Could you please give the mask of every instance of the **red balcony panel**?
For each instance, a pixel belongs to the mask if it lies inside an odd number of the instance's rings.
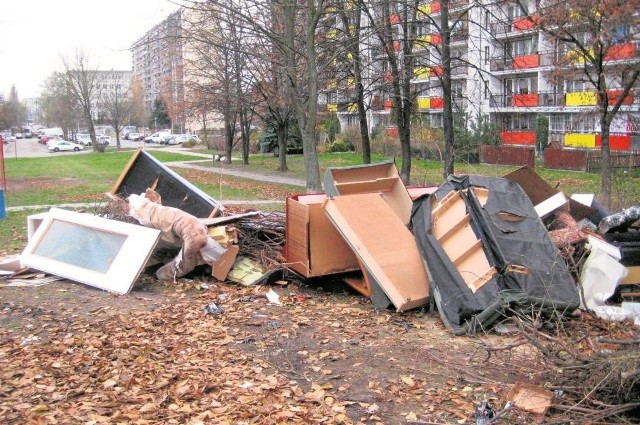
[[[392,127],[390,128],[386,128],[386,132],[387,136],[399,137],[399,131],[397,127]]]
[[[514,19],[513,24],[513,29],[516,31],[520,31],[529,30],[535,28],[537,24],[537,20],[536,17],[532,17],[532,20],[527,17],[522,17]]]
[[[507,131],[503,131],[501,134],[501,139],[504,144],[521,145],[535,145],[536,141],[536,137],[535,132],[529,132]]]
[[[431,37],[431,41],[432,45],[441,45],[442,43],[442,38],[440,34],[432,34]]]
[[[400,23],[400,16],[397,14],[393,14],[392,16],[391,14],[390,20],[392,25]]]
[[[631,135],[610,135],[609,140],[610,150],[630,150],[631,146]],[[602,143],[602,137],[599,133],[596,137],[596,147],[601,147]]]
[[[431,98],[430,103],[431,109],[442,109],[443,107],[443,98],[439,97],[434,97],[436,98]]]
[[[533,107],[538,106],[538,93],[532,93],[530,94],[513,94],[513,107]]]
[[[616,104],[619,100],[622,95],[623,91],[624,90],[611,90],[609,91],[608,92],[608,104],[611,106]],[[622,104],[625,105],[631,105],[633,102],[634,98],[632,93],[630,92],[624,99]]]
[[[388,110],[390,110],[393,106],[393,102],[390,100],[385,100],[384,103],[384,108]]]
[[[391,71],[385,71],[384,74],[384,81],[385,83],[389,83],[393,80]]]
[[[438,65],[432,69],[430,76],[433,77],[438,77],[442,76],[443,72],[442,66],[440,66]]]
[[[394,41],[393,43],[393,47],[395,52],[399,52],[400,50],[400,42],[398,41]]]
[[[605,56],[605,60],[618,60],[627,58],[631,58],[635,56],[636,52],[635,43],[627,43],[625,44],[613,45],[608,51]]]
[[[540,55],[536,53],[536,54],[514,57],[513,60],[513,69],[522,69],[529,68],[538,67],[540,62]]]
[[[441,8],[441,3],[436,1],[431,3],[431,12],[434,13],[440,12]]]

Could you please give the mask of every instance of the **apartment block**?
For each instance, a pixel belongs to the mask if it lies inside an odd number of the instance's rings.
[[[526,2],[453,0],[448,3],[450,38],[452,97],[454,115],[470,129],[476,128],[480,120],[498,125],[503,144],[536,145],[536,124],[541,116],[548,120],[549,142],[568,147],[598,148],[601,144],[601,129],[596,110],[598,97],[593,87],[584,76],[569,70],[585,67],[584,58],[569,45],[554,41],[537,28],[535,1]],[[414,16],[412,42],[413,67],[409,94],[415,101],[415,114],[423,116],[432,127],[441,127],[444,102],[441,79],[443,70],[441,57],[442,37],[440,29],[442,6],[441,1],[423,1],[414,13],[403,14],[402,4],[398,3],[394,13],[388,16],[394,36],[393,42],[383,47],[370,28],[362,29],[361,56],[368,61],[365,74],[371,125],[383,125],[391,134],[395,125],[390,85],[392,78],[386,54],[389,49],[395,51],[400,61],[405,53],[402,17]],[[640,101],[636,93],[640,84],[636,85],[624,100],[611,126],[610,147],[614,150],[640,150]],[[605,57],[605,67],[640,66],[639,41],[634,35],[638,29],[628,24],[621,24],[615,30],[614,44]],[[320,102],[326,111],[337,113],[343,126],[356,124],[352,92],[347,78],[338,78],[334,81],[329,80]],[[610,109],[622,94],[623,81],[614,76],[607,80]],[[336,18],[336,33],[344,32],[344,25]],[[636,17],[640,11],[628,11]]]

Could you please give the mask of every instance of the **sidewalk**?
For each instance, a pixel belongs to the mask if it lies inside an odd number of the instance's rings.
[[[213,155],[194,152],[185,148],[163,148],[162,151],[194,156],[198,156],[209,160],[212,165],[196,165],[202,161],[196,160],[168,162],[164,164],[169,167],[184,168],[215,173],[223,175],[225,174],[247,179],[255,180],[272,183],[290,185],[295,186],[306,187],[306,183],[303,179],[299,179],[291,177],[282,176],[278,176],[242,170],[219,167],[214,166]]]

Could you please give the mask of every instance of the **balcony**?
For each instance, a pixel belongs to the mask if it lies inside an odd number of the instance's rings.
[[[535,132],[531,131],[526,131],[509,130],[500,132],[500,138],[504,144],[521,145],[536,145],[536,136]]]
[[[418,97],[418,110],[428,110],[443,109],[443,97]]]
[[[636,57],[638,51],[638,47],[636,43],[626,43],[622,44],[617,44],[613,46],[606,52],[605,56],[605,60],[609,61],[627,59]]]
[[[538,93],[516,94],[499,94],[491,96],[490,101],[490,107],[497,107],[561,107],[565,105],[565,93],[543,92],[536,92]]]
[[[597,105],[597,93],[592,91],[585,91],[583,92],[574,92],[566,93],[565,102],[566,106],[593,106]]]
[[[619,100],[623,93],[623,90],[612,90],[608,91],[608,102],[609,106],[614,106]],[[630,91],[625,98],[622,103],[622,105],[632,105],[634,102],[634,98],[633,93],[634,92]]]
[[[514,56],[512,61],[513,69],[523,69],[539,67],[540,65],[540,55],[537,53],[528,55],[520,56]]]
[[[512,102],[514,107],[537,107],[539,100],[539,95],[536,93],[530,93],[528,94],[514,94],[512,97]]]
[[[416,38],[415,44],[417,48],[426,48],[430,46],[437,46],[442,44],[442,38],[440,34],[433,34],[423,35]]]
[[[527,55],[499,57],[491,59],[490,66],[490,71],[506,71],[526,69],[536,68],[540,66],[543,61],[548,62],[548,58],[542,59],[542,54],[537,53]]]

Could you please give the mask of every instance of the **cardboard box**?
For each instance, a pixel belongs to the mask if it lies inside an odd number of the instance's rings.
[[[286,242],[284,253],[288,267],[305,277],[314,277],[350,271],[359,270],[359,265],[356,257],[351,249],[328,219],[322,205],[326,198],[325,194],[311,194],[307,195],[296,195],[286,199]]]

